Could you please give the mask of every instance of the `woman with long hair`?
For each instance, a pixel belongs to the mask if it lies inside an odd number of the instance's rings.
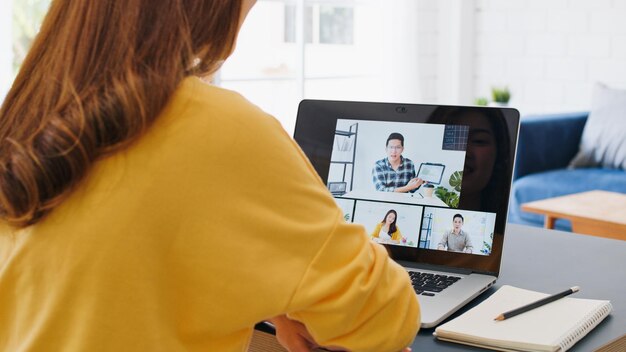
[[[377,224],[374,230],[371,234],[371,236],[374,240],[385,243],[399,243],[402,239],[402,235],[399,229],[396,224],[397,220],[397,212],[391,208],[385,215],[382,220],[382,221]]]
[[[276,324],[279,340],[290,350],[305,350],[320,345],[363,351],[396,351],[410,344],[419,325],[419,308],[405,271],[388,259],[385,249],[370,242],[361,226],[348,224],[305,156],[275,120],[236,93],[203,83],[198,77],[210,77],[233,50],[238,30],[255,0],[53,0],[37,37],[0,110],[0,351],[156,351],[245,351],[255,323],[269,319]]]
[[[459,207],[473,210],[494,212],[507,206],[509,200],[503,196],[510,183],[506,178],[512,165],[510,133],[504,116],[499,109],[492,109],[472,107],[459,107],[450,106],[437,108],[429,118],[429,122],[447,124],[470,125],[469,129],[464,169],[462,175],[462,183]]]

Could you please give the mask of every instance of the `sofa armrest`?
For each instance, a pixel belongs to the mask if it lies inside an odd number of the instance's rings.
[[[556,114],[527,116],[521,119],[514,175],[514,180],[529,174],[566,167],[579,150],[579,145],[585,123],[589,112],[576,112],[578,113]]]

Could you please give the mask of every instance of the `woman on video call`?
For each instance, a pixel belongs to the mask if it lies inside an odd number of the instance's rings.
[[[386,214],[383,218],[382,221],[377,224],[374,230],[371,234],[371,236],[374,240],[385,243],[399,243],[402,239],[402,235],[399,228],[396,224],[397,220],[397,212],[391,208]]]
[[[0,351],[246,351],[256,322],[271,320],[276,326],[279,341],[290,351],[306,351],[318,345],[358,351],[397,351],[411,344],[419,325],[419,307],[405,271],[387,257],[384,247],[371,243],[363,227],[346,223],[339,209],[304,155],[276,120],[234,92],[205,84],[197,77],[209,78],[232,52],[239,29],[254,0],[53,0],[39,33],[0,111]]]

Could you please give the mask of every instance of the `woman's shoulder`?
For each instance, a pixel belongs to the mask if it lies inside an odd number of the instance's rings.
[[[196,77],[189,77],[183,80],[162,112],[157,122],[160,126],[159,130],[168,132],[170,137],[175,136],[185,139],[189,139],[189,143],[232,143],[236,140],[242,140],[249,141],[258,146],[278,141],[288,145],[289,139],[279,121],[259,108],[237,92],[207,84]]]
[[[263,124],[272,121],[271,124],[276,123],[275,119],[237,92],[206,83],[196,77],[188,77],[183,80],[174,94],[170,104],[176,111],[176,107],[181,112],[177,115],[183,114],[187,117],[197,117],[198,122],[206,121],[210,118],[213,123],[217,122],[221,124],[252,124],[259,123]]]
[[[219,98],[220,100],[214,102],[222,103],[235,102],[241,103],[242,102],[248,102],[242,95],[234,91],[224,88],[213,85],[215,84],[208,83],[199,78],[194,76],[190,76],[182,80],[176,92],[178,95],[185,95],[189,98],[196,98],[200,101],[207,102],[205,98]]]
[[[374,237],[378,237],[378,235],[382,227],[382,223],[378,222],[375,226],[373,231],[372,232],[372,236]]]

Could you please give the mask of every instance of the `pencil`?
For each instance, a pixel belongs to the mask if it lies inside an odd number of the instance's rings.
[[[559,293],[546,297],[535,302],[531,303],[510,311],[503,313],[497,316],[494,320],[501,321],[523,313],[534,309],[552,302],[569,295],[579,291],[579,286],[574,286],[569,289]]]

